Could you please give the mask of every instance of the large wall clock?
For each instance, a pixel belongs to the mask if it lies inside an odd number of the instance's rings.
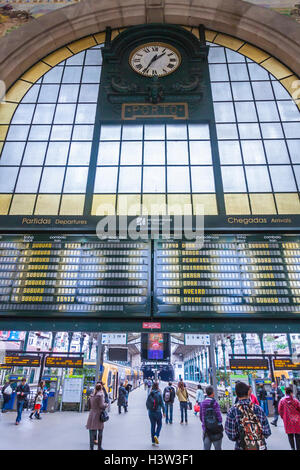
[[[208,67],[208,47],[205,42],[204,27],[199,25],[199,38],[181,26],[165,24],[149,24],[129,27],[111,41],[111,29],[107,27],[105,44],[102,50],[103,61],[99,97],[98,116],[101,122],[126,120],[133,121],[146,119],[151,120],[206,120],[211,119],[212,105]]]

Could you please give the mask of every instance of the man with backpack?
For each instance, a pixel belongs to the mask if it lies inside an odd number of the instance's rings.
[[[218,403],[214,397],[214,390],[212,386],[206,387],[206,392],[207,398],[201,403],[200,412],[200,419],[202,423],[203,434],[203,438],[204,450],[210,450],[213,443],[215,450],[221,450],[222,443],[223,433],[222,417],[220,407]]]
[[[152,387],[152,389],[148,397],[146,402],[146,406],[148,410],[149,417],[151,424],[151,437],[153,445],[159,444],[159,440],[158,440],[162,426],[162,417],[161,410],[163,411],[163,415],[165,418],[165,407],[163,399],[161,393],[159,389],[159,383],[155,382]]]
[[[229,439],[236,443],[235,450],[267,450],[266,440],[271,434],[270,427],[265,413],[261,407],[251,402],[248,396],[249,390],[249,386],[243,382],[236,383],[235,390],[238,400],[238,401],[228,412],[225,425],[225,431]]]
[[[167,387],[165,387],[163,394],[163,399],[165,403],[166,417],[166,424],[170,423],[171,424],[172,424],[173,418],[173,405],[175,398],[175,388],[172,386],[172,382],[169,382]]]

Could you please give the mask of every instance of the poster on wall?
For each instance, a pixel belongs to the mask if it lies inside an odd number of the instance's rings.
[[[80,403],[81,401],[83,385],[83,377],[65,377],[64,382],[62,398],[62,402],[65,403]]]

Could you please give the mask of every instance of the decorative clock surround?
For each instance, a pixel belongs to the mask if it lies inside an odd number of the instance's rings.
[[[175,25],[150,24],[130,27],[111,41],[111,28],[106,28],[106,36],[105,45],[102,49],[103,62],[99,100],[99,118],[101,122],[120,120],[136,120],[140,119],[155,120],[209,120],[211,116],[211,99],[207,58],[208,54],[208,47],[205,42],[204,26],[199,26],[199,39],[185,28]]]

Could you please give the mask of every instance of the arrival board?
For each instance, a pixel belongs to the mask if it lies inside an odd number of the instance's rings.
[[[102,241],[95,236],[53,236],[49,235],[25,236],[10,236],[2,235],[0,239],[0,317],[71,318],[120,318],[137,317],[148,318],[150,314],[149,286],[150,280],[150,243],[141,241],[124,241],[120,240]]]
[[[256,235],[210,235],[204,236],[204,247],[192,241],[170,240],[160,240],[155,242],[155,318],[167,317],[202,318],[220,318],[239,317],[284,319],[289,318],[300,318],[300,238],[292,235]]]

